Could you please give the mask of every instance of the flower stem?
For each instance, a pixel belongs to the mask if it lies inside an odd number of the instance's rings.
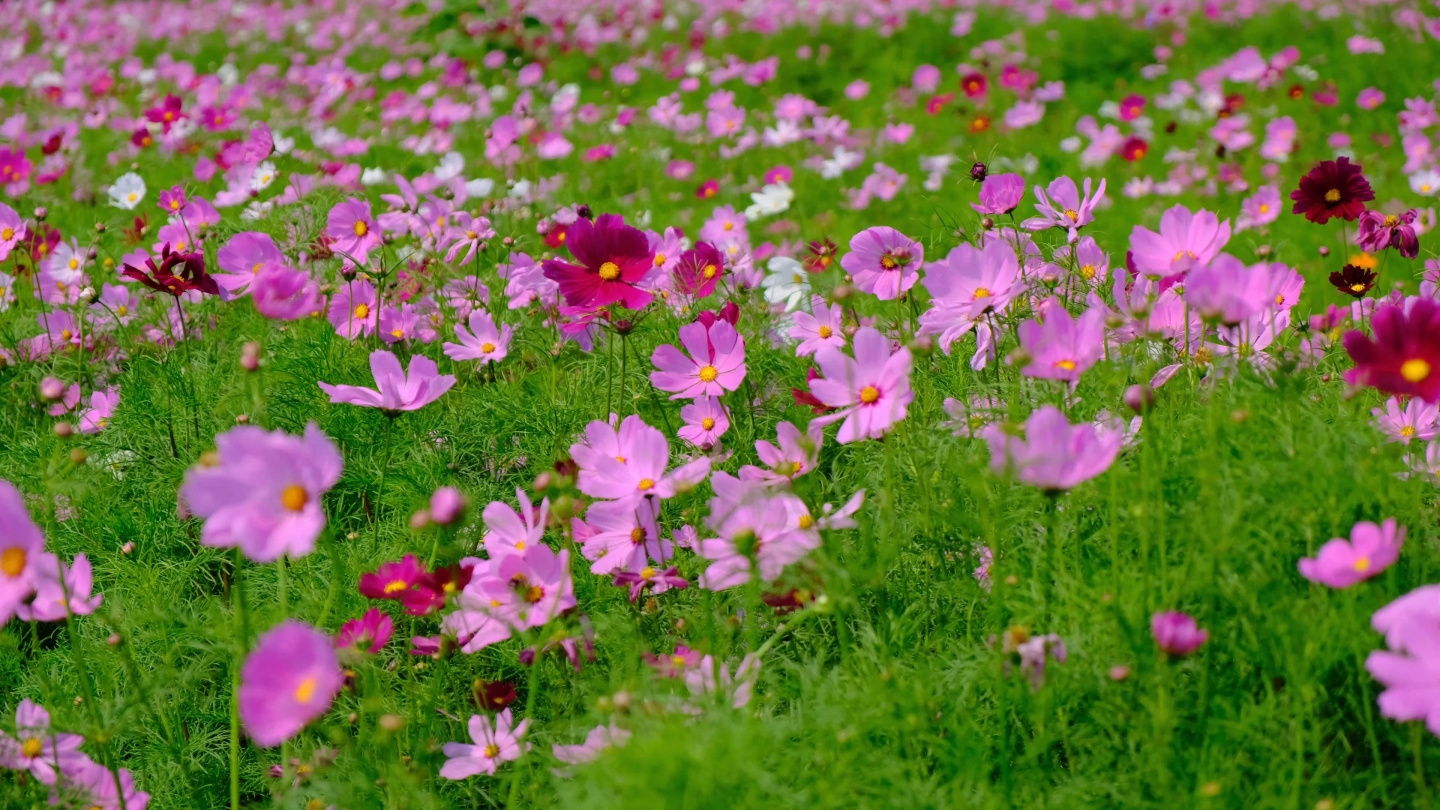
[[[539,671],[543,658],[538,640],[535,643],[536,653],[530,667],[527,689],[525,715],[526,719],[532,718],[538,689]],[[510,789],[505,808],[511,808],[518,807],[519,792],[521,777],[520,769],[518,765],[512,770]]]
[[[380,509],[387,475],[393,452],[392,436],[394,424],[399,415],[386,412],[387,422],[384,441],[385,447],[385,460],[382,468],[373,509],[374,531],[373,537],[374,547],[378,549],[379,545]]]
[[[242,583],[244,557],[241,549],[236,547],[231,587],[231,597],[234,628],[234,663],[232,667],[232,696],[230,716],[229,760],[230,772],[230,794],[232,810],[240,810],[240,752],[239,693],[241,673],[246,652],[244,610]]]

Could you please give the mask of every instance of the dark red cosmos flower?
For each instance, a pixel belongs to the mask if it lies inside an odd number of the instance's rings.
[[[572,255],[580,262],[579,266],[558,260],[545,260],[542,265],[543,275],[558,284],[568,306],[593,310],[618,302],[631,309],[641,309],[649,303],[654,296],[634,285],[647,275],[653,266],[653,254],[646,234],[625,224],[621,215],[601,214],[594,222],[581,218],[570,225],[566,235],[566,245]]]
[[[960,86],[967,98],[977,98],[985,95],[987,91],[988,85],[987,79],[985,75],[977,72],[971,72],[960,79]]]
[[[419,577],[409,589],[400,592],[399,600],[410,615],[427,615],[444,607],[448,599],[463,590],[470,581],[474,566],[458,564],[441,568]]]
[[[1148,154],[1149,146],[1147,142],[1141,138],[1134,136],[1130,136],[1122,145],[1119,152],[1123,159],[1129,162],[1135,162],[1141,160]]]
[[[203,254],[173,252],[167,242],[163,249],[160,265],[156,265],[153,258],[147,258],[144,263],[148,271],[126,264],[121,274],[150,288],[177,297],[186,292],[194,290],[211,295],[218,295],[220,291],[216,282],[205,270]]]
[[[673,271],[677,290],[686,295],[697,299],[709,296],[714,290],[724,271],[724,258],[720,251],[708,242],[698,242],[695,247],[682,253],[678,259]]]
[[[34,229],[28,228],[23,243],[32,260],[32,264],[41,262],[48,257],[61,240],[61,235],[58,229],[44,223],[38,223]]]
[[[696,197],[702,199],[708,199],[712,198],[718,194],[720,190],[720,186],[718,181],[714,179],[708,179],[699,186],[696,191]]]
[[[543,238],[544,244],[554,250],[564,249],[567,236],[568,226],[555,222]]]
[[[810,407],[815,415],[822,414],[836,409],[827,405],[806,389],[792,388],[792,396],[796,404]],[[807,385],[811,384],[821,375],[812,367],[807,370]]]
[[[1291,192],[1290,197],[1294,202],[1291,213],[1304,215],[1308,221],[1323,225],[1335,216],[1350,222],[1356,220],[1365,209],[1364,203],[1375,199],[1374,193],[1359,164],[1352,164],[1348,157],[1343,156],[1334,161],[1322,161],[1300,180],[1299,188]]]
[[[1363,297],[1374,285],[1378,275],[1374,272],[1348,263],[1339,271],[1332,272],[1329,277],[1329,281],[1337,290],[1346,295],[1356,298]]]
[[[833,264],[837,253],[837,245],[826,236],[823,240],[809,242],[807,246],[807,254],[802,263],[808,272],[815,273],[825,272]]]
[[[1356,367],[1344,373],[1345,381],[1353,385],[1373,387],[1385,393],[1403,396],[1416,396],[1429,403],[1440,401],[1440,303],[1426,298],[1416,298],[1402,305],[1391,304],[1379,308],[1372,317],[1373,340],[1362,331],[1354,330],[1344,334],[1343,345]]]
[[[517,699],[515,683],[507,681],[492,681],[476,680],[473,685],[472,699],[477,707],[490,712],[501,712]]]
[[[135,146],[143,148],[154,145],[154,139],[149,130],[144,127],[140,127],[135,130],[130,139]]]

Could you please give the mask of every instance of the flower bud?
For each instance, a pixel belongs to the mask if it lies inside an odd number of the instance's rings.
[[[417,531],[423,530],[430,523],[431,517],[427,510],[421,509],[412,514],[409,523],[411,529]]]
[[[458,521],[463,515],[467,505],[466,497],[455,487],[446,486],[437,489],[430,499],[429,510],[429,518],[439,525],[449,525]]]
[[[39,206],[34,209],[34,216],[37,221],[44,221],[48,215],[47,209],[43,206]]]
[[[995,222],[993,218],[987,216],[981,219],[981,226],[986,230],[992,230],[995,226]]]
[[[47,401],[52,401],[57,400],[64,394],[65,388],[64,383],[54,377],[48,376],[41,380],[39,388],[40,396]]]
[[[260,366],[260,355],[261,347],[259,343],[254,341],[250,341],[243,344],[240,364],[246,371],[253,372],[258,370]]]
[[[985,180],[988,175],[988,169],[985,163],[976,161],[972,166],[969,173],[972,181],[979,183]]]
[[[62,421],[56,423],[53,429],[56,436],[63,439],[72,436],[74,432],[73,427],[70,423]]]
[[[1322,257],[1328,257],[1330,254],[1330,249],[1326,246],[1323,245],[1318,248],[1319,255]]]
[[[77,447],[71,450],[69,456],[71,461],[76,465],[82,465],[86,463],[88,459],[88,454],[83,448]]]
[[[1156,398],[1154,390],[1148,384],[1136,384],[1128,387],[1124,393],[1123,398],[1126,407],[1136,414],[1142,414],[1155,406]]]

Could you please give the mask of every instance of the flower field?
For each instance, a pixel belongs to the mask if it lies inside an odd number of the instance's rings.
[[[1440,3],[1150,0],[593,0],[266,2],[16,1],[0,65],[0,808],[13,808],[1032,807],[1430,808],[1440,791],[1440,264],[1435,247],[1440,162]]]

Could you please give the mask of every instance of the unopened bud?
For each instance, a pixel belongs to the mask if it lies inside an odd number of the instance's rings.
[[[411,529],[417,531],[423,530],[430,523],[431,517],[428,510],[421,509],[412,514],[409,523]]]
[[[261,347],[259,343],[254,341],[249,341],[242,346],[241,365],[246,371],[254,372],[258,370],[260,363],[260,355]]]
[[[42,379],[39,388],[40,396],[47,401],[53,401],[58,399],[64,394],[65,388],[64,383],[54,377],[48,376]]]
[[[1328,257],[1330,254],[1330,249],[1326,246],[1323,245],[1318,248],[1318,252],[1321,257]]]
[[[1111,668],[1108,673],[1111,680],[1118,682],[1124,680],[1129,677],[1130,673],[1129,667],[1122,665],[1118,665]]]
[[[1271,256],[1272,248],[1269,244],[1263,244],[1256,247],[1254,251],[1255,255],[1262,258]]]
[[[1123,396],[1126,407],[1136,414],[1143,414],[1155,405],[1156,399],[1154,390],[1148,384],[1136,384],[1128,387]]]
[[[534,482],[533,487],[536,491],[542,491],[547,490],[552,486],[553,479],[549,471],[538,474]]]
[[[71,450],[69,456],[73,464],[78,465],[82,465],[86,463],[88,459],[88,454],[83,448],[77,447]]]
[[[385,731],[393,733],[402,730],[406,724],[405,718],[399,715],[393,714],[386,714],[381,716],[378,722],[379,727]]]
[[[988,175],[988,170],[985,163],[976,161],[972,166],[970,170],[970,177],[975,182],[982,182]]]
[[[95,225],[95,229],[97,233],[105,233],[107,229],[106,223],[102,222],[97,222]]]
[[[121,548],[121,553],[125,555],[131,554],[134,550],[135,546],[133,541],[127,541]]]
[[[513,237],[507,236],[503,237],[501,241],[502,245],[508,248],[514,245],[514,241]]]
[[[995,226],[995,222],[993,218],[987,216],[981,219],[981,226],[986,230],[992,230]]]
[[[58,437],[63,439],[71,437],[74,432],[73,426],[68,422],[61,421],[54,424],[54,434]]]
[[[633,700],[630,694],[624,691],[620,691],[613,696],[612,701],[615,710],[624,713],[628,713],[633,705]]]
[[[449,525],[458,521],[463,515],[467,505],[466,499],[462,493],[454,487],[447,486],[437,489],[430,499],[429,512],[429,518],[439,525]]]
[[[122,637],[117,633],[111,633],[107,639],[107,644],[112,647],[118,647],[122,642]]]
[[[44,221],[48,215],[47,209],[43,206],[39,206],[34,209],[34,216],[37,221]]]
[[[840,284],[833,289],[831,295],[832,300],[837,301],[843,301],[851,297],[853,293],[853,288],[846,284]]]

